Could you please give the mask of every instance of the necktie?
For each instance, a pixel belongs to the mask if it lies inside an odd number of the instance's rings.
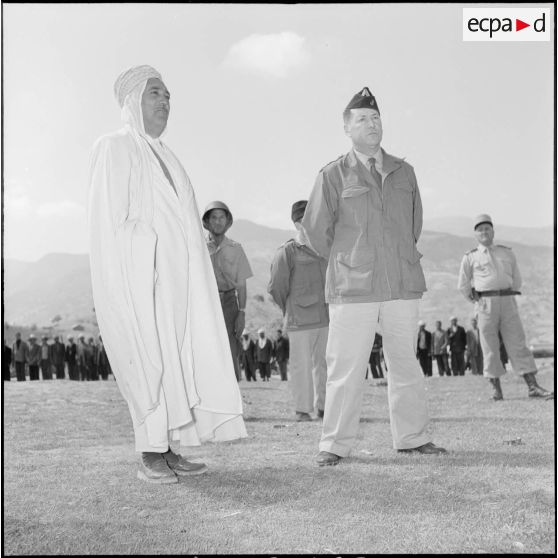
[[[170,184],[173,188],[175,192],[175,193],[178,197],[178,194],[175,186],[172,180],[172,178],[166,166],[160,157],[151,144],[148,143],[148,144],[158,161],[160,165],[162,170]]]
[[[370,172],[372,176],[380,188],[381,190],[382,186],[382,178],[380,174],[377,170],[375,165],[376,161],[374,157],[371,157],[369,160],[370,168]]]

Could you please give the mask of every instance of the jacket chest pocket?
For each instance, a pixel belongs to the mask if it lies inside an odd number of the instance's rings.
[[[360,225],[366,224],[368,219],[368,195],[370,191],[368,187],[363,186],[358,183],[348,183],[341,193],[341,207],[346,219],[348,219]]]
[[[320,322],[320,295],[316,292],[295,291],[293,294],[293,300],[294,310],[293,317],[294,324],[299,326],[306,325],[310,325]]]
[[[372,293],[372,282],[374,258],[372,252],[366,252],[338,253],[334,259],[335,285],[336,294],[350,296],[366,295]]]

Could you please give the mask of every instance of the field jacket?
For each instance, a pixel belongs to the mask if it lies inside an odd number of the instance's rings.
[[[383,171],[386,175],[381,186],[352,151],[326,166],[319,172],[306,209],[302,224],[311,245],[319,255],[328,260],[325,290],[327,303],[377,302],[398,299],[418,299],[426,289],[425,279],[420,262],[422,256],[416,247],[422,228],[422,205],[413,167],[401,159],[383,152]]]
[[[284,244],[277,250],[272,263],[268,291],[281,309],[285,318],[284,329],[288,331],[295,331],[327,327],[329,323],[328,311],[324,291],[327,261],[319,256],[307,247],[291,239]]]

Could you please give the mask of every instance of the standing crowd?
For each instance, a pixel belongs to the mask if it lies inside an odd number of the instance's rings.
[[[60,336],[54,336],[50,344],[48,336],[42,336],[40,345],[35,334],[30,334],[26,343],[21,337],[21,333],[17,332],[12,347],[5,344],[3,348],[2,368],[3,380],[10,381],[13,370],[17,381],[26,381],[27,377],[31,381],[39,380],[66,379],[78,381],[86,381],[107,380],[112,372],[107,354],[100,335],[96,343],[94,337],[90,337],[86,340],[83,334],[78,335],[76,344],[73,336],[69,335],[66,344],[60,341]]]

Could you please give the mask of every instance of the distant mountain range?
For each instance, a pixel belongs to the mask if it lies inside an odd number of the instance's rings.
[[[500,225],[495,221],[495,241],[505,243],[504,240],[508,242],[515,242],[528,245],[553,246],[554,242],[554,227],[549,226],[543,227],[530,228],[506,225]],[[467,217],[455,216],[453,217],[444,217],[425,220],[424,229],[431,231],[440,232],[471,238],[473,237],[472,224],[472,219]]]
[[[13,326],[4,331],[9,341],[15,326],[31,328],[39,332],[68,334],[73,327],[82,328],[86,334],[97,335],[97,329],[92,300],[88,255],[48,254],[36,262],[23,262],[10,259],[4,260],[4,322]],[[552,228],[532,229],[506,227],[514,238],[529,239],[522,243],[506,238],[503,231],[497,230],[499,243],[508,245],[514,249],[523,277],[523,296],[518,298],[529,344],[554,343],[554,252],[547,238],[552,236]],[[456,285],[460,262],[464,252],[475,246],[471,230],[465,235],[457,235],[425,229],[417,246],[424,256],[422,260],[429,289],[421,301],[421,316],[431,329],[435,320],[440,319],[446,327],[450,316],[455,314],[463,325],[467,325],[473,307],[457,292]],[[267,293],[270,264],[276,249],[294,235],[294,231],[275,229],[238,219],[227,235],[242,244],[250,261],[254,276],[248,282],[247,326],[253,331],[262,325],[272,331],[282,324],[280,312]],[[465,227],[470,228],[470,219],[462,224],[454,223],[454,228]]]

